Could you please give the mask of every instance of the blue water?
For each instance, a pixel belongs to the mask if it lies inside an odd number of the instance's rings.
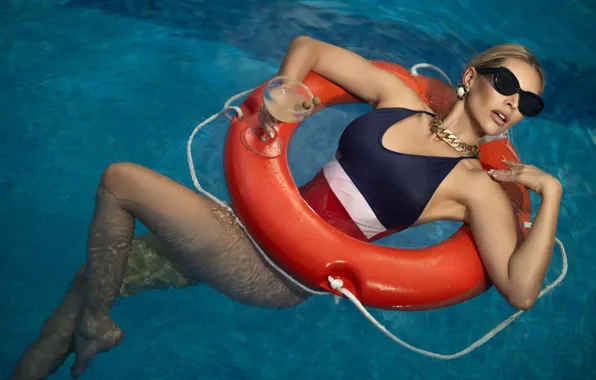
[[[368,57],[396,61],[408,66],[424,61],[439,65],[456,81],[466,60],[490,45],[508,40],[527,44],[542,59],[547,72],[546,110],[541,118],[525,120],[513,130],[514,141],[523,158],[557,176],[566,186],[557,233],[569,253],[569,272],[563,284],[486,345],[461,359],[445,362],[420,356],[386,339],[347,300],[335,305],[329,297],[315,298],[292,310],[274,311],[238,305],[205,286],[179,290],[146,292],[117,303],[112,315],[127,334],[121,346],[97,357],[83,379],[282,379],[580,379],[596,378],[596,323],[591,315],[596,311],[595,238],[589,235],[596,225],[596,173],[591,165],[596,159],[596,35],[593,31],[596,5],[592,0],[521,2],[510,0],[488,0],[481,8],[477,2],[402,0],[327,2],[323,1],[205,0],[0,0],[0,287],[0,378],[7,378],[24,347],[36,337],[43,322],[57,304],[74,272],[85,260],[86,235],[93,208],[94,192],[103,168],[115,161],[135,161],[191,186],[185,155],[186,140],[196,124],[219,110],[228,97],[259,84],[274,74],[289,42],[295,35],[306,34],[348,47]],[[442,310],[406,313],[371,310],[381,322],[411,344],[442,353],[453,353],[467,346],[513,312],[493,288],[472,301]],[[303,124],[290,146],[290,161],[297,183],[302,184],[330,157],[343,126],[364,109],[355,105],[326,109]],[[222,117],[199,134],[193,148],[198,176],[208,190],[227,200],[222,164],[222,148],[227,122]],[[393,245],[418,246],[447,237],[457,226],[439,223],[408,231],[385,242]],[[546,281],[555,280],[562,267],[557,249]],[[68,379],[68,366],[64,366],[52,379]]]

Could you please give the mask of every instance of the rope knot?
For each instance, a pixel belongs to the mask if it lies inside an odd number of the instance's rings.
[[[341,290],[343,287],[343,281],[340,279],[335,279],[330,276],[329,275],[328,280],[332,289],[337,290]]]

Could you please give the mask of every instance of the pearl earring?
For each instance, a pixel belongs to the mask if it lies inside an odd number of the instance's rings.
[[[463,100],[467,94],[467,90],[463,84],[461,84],[457,87],[456,92],[457,97],[459,100]]]

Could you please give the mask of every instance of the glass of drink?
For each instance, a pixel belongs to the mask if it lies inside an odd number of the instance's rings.
[[[263,100],[264,106],[271,116],[280,122],[291,123],[297,123],[302,121],[308,117],[312,112],[313,108],[313,95],[309,88],[299,81],[286,76],[278,76],[270,80],[265,87],[263,95]],[[283,147],[283,144],[277,133],[274,137],[269,136],[261,125],[254,125],[246,128],[243,133],[243,140],[245,145],[254,153],[263,157],[272,158],[276,157],[280,155]]]

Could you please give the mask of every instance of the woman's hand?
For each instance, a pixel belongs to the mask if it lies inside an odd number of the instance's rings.
[[[562,185],[555,177],[531,165],[527,165],[505,160],[503,160],[503,163],[510,167],[508,169],[498,170],[491,169],[487,172],[493,179],[499,182],[513,182],[521,184],[527,188],[534,191],[542,196],[546,193],[555,192],[560,195],[562,192]]]
[[[259,122],[262,127],[267,134],[272,138],[275,136],[275,132],[279,131],[278,126],[278,122],[268,111],[262,102],[259,113]]]

